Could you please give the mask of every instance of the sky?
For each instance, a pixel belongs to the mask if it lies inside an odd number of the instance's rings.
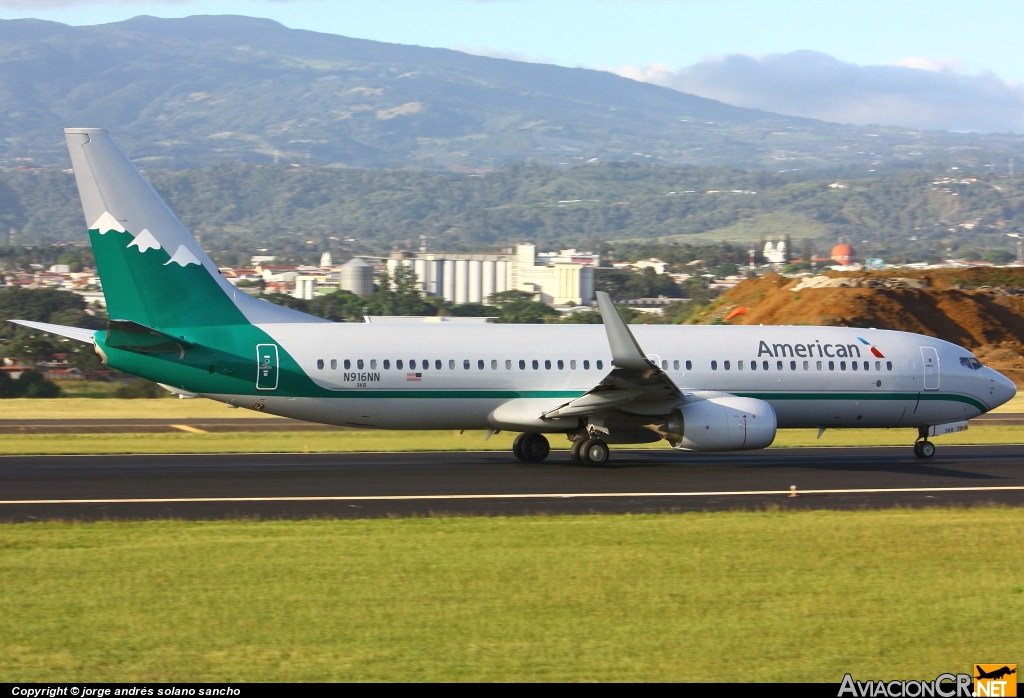
[[[150,2],[95,0],[0,0],[0,18],[34,17],[78,25],[112,22],[143,14],[176,18],[193,14],[239,14],[270,18],[287,26],[380,41],[457,49],[488,55],[602,69],[737,104],[849,123],[898,123],[915,127],[989,131],[1024,130],[1024,65],[1020,48],[1024,18],[1024,2],[1013,0],[858,0],[854,3],[799,0],[221,0]]]

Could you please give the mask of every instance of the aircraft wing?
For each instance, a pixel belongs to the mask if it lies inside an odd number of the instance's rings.
[[[10,320],[12,323],[25,326],[34,329],[70,338],[75,340],[92,344],[94,341],[94,336],[97,330],[93,330],[74,327],[32,321],[20,320]]]
[[[583,395],[545,414],[545,418],[590,416],[611,410],[633,414],[650,415],[667,414],[676,405],[685,400],[683,393],[662,369],[647,359],[628,327],[619,314],[607,293],[598,291],[597,298],[613,359],[614,366],[598,385]]]

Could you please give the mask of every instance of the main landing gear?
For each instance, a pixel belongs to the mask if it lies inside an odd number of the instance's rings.
[[[914,453],[916,457],[923,459],[929,459],[933,457],[936,451],[934,444],[927,440],[928,432],[928,427],[921,427],[919,430],[919,436],[914,445]]]
[[[603,467],[608,463],[610,452],[608,446],[602,439],[588,435],[583,435],[575,438],[571,447],[571,460],[577,465],[588,467]]]
[[[522,433],[514,440],[512,450],[517,459],[524,462],[540,462],[545,460],[549,454],[550,450],[550,446],[547,439],[544,435],[537,433]]]

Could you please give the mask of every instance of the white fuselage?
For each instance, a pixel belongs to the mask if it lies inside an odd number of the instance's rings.
[[[416,323],[400,324],[274,324],[261,326],[328,396],[303,398],[259,397],[260,409],[285,416],[324,423],[392,429],[488,429],[488,415],[505,402],[522,396],[567,401],[593,388],[612,368],[606,333],[602,325],[528,325]],[[779,428],[812,427],[920,427],[970,419],[1007,401],[1016,393],[1013,383],[991,368],[972,368],[973,355],[963,348],[931,337],[885,330],[798,326],[651,326],[630,326],[641,349],[686,393],[717,391],[766,400],[775,411]],[[254,407],[253,396],[209,395],[240,406]]]

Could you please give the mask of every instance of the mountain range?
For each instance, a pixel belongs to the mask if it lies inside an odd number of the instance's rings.
[[[963,134],[892,127],[849,126],[743,108],[600,71],[491,58],[451,50],[390,44],[287,28],[270,20],[233,16],[195,16],[176,20],[142,16],[118,23],[77,27],[33,19],[0,20],[0,166],[68,166],[61,130],[65,126],[107,127],[136,162],[148,169],[196,168],[227,161],[299,163],[326,166],[429,169],[471,173],[489,172],[510,161],[529,160],[555,166],[614,160],[679,165],[719,165],[775,171],[825,169],[864,173],[952,165],[980,168],[1016,155],[1024,162],[1024,136]]]

